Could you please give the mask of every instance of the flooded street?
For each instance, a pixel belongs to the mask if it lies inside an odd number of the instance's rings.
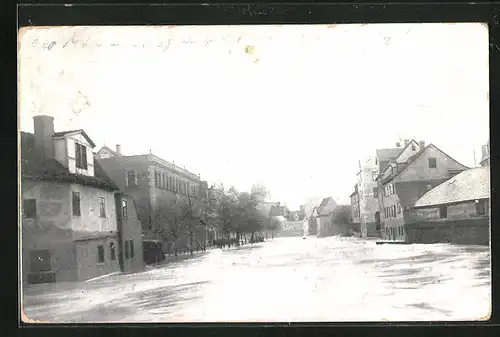
[[[261,244],[226,250],[213,250],[192,259],[152,268],[136,274],[112,276],[85,283],[47,284],[27,287],[24,291],[24,313],[32,320],[51,322],[171,322],[279,321],[283,322],[306,321],[366,321],[477,320],[488,316],[491,299],[489,246],[454,246],[445,244],[427,245],[376,245],[374,241],[366,241],[354,238],[309,238],[282,238]]]

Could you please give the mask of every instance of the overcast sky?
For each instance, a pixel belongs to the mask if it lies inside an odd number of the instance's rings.
[[[83,128],[97,145],[96,151],[104,144],[112,148],[121,143],[123,154],[153,153],[201,175],[202,179],[247,190],[255,183],[262,183],[270,189],[274,200],[283,202],[296,210],[306,197],[334,197],[339,202],[348,202],[355,183],[358,163],[379,148],[393,147],[400,138],[413,138],[434,144],[463,164],[474,166],[474,145],[478,162],[480,158],[480,146],[486,142],[489,134],[488,32],[486,25],[465,24],[400,24],[313,26],[97,27],[67,27],[24,31],[20,39],[20,129],[33,132],[33,115],[42,114],[54,116],[56,131]]]

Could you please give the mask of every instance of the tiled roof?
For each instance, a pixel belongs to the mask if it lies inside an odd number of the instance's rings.
[[[64,136],[68,134],[75,133],[81,133],[89,143],[92,147],[94,147],[96,146],[94,142],[91,139],[85,132],[84,130],[80,129],[76,130],[71,130],[58,132],[54,133],[53,138],[63,137]]]
[[[116,190],[120,189],[116,185],[107,175],[97,161],[94,161],[94,177],[70,173],[69,170],[55,159],[42,159],[41,155],[36,152],[34,144],[34,135],[30,133],[21,132],[21,173],[23,179],[38,180],[47,180],[55,182],[78,183],[76,184],[87,185],[110,190]]]
[[[385,149],[377,149],[376,151],[376,155],[379,161],[384,161],[394,159],[398,157],[402,150],[402,148],[389,148]]]
[[[463,202],[473,200],[489,198],[490,196],[490,172],[489,167],[480,167],[466,170],[441,184],[424,195],[415,203],[415,207],[431,207],[437,205]]]

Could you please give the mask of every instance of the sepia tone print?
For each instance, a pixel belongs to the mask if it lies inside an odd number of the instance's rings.
[[[489,319],[491,305],[490,244],[490,163],[488,83],[488,29],[481,23],[454,24],[379,24],[248,26],[104,27],[32,27],[19,30],[19,80],[20,250],[21,318],[30,323],[276,322],[456,321]]]

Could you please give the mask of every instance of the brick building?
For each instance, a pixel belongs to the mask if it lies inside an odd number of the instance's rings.
[[[132,196],[137,209],[137,215],[142,224],[143,240],[153,240],[162,241],[164,253],[172,253],[175,249],[204,248],[208,242],[212,242],[213,233],[201,225],[196,227],[196,231],[193,241],[183,228],[184,224],[181,215],[184,207],[192,206],[194,213],[199,209],[198,205],[208,199],[208,182],[200,180],[200,176],[160,158],[151,153],[140,155],[125,155],[121,152],[121,148],[118,144],[115,152],[106,147],[101,148],[96,155],[98,161],[111,179],[128,195]]]

